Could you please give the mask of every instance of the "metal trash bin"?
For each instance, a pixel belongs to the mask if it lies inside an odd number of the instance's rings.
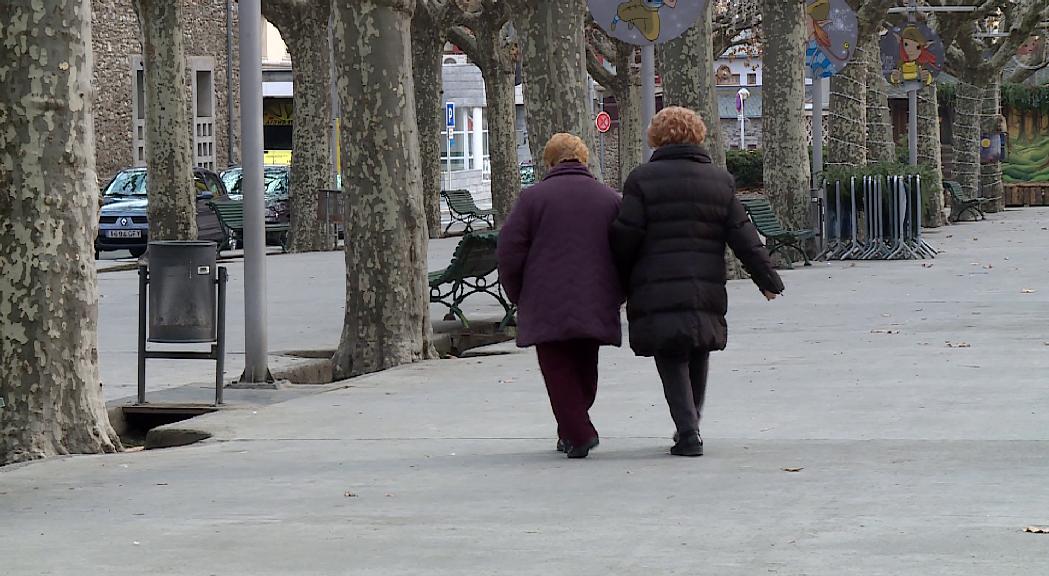
[[[148,258],[149,280],[149,341],[161,343],[206,343],[216,341],[216,296],[215,287],[217,275],[216,261],[217,245],[210,241],[149,241]]]

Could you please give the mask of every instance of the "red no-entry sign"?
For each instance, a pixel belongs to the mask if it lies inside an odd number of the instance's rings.
[[[602,111],[596,116],[595,123],[597,130],[601,133],[606,133],[610,130],[612,122],[610,115],[606,112]]]

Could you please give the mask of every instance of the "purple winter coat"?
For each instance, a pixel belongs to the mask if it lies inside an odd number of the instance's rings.
[[[542,181],[523,191],[500,232],[498,244],[499,279],[510,300],[518,305],[518,346],[525,347],[541,343],[586,338],[617,346],[621,344],[620,306],[624,299],[609,241],[610,226],[617,216],[621,202],[620,194],[596,180],[584,165],[573,161],[554,166]]]

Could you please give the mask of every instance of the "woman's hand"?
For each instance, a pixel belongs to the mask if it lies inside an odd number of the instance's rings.
[[[772,301],[778,297],[778,294],[765,290],[763,290],[762,293],[768,301]]]

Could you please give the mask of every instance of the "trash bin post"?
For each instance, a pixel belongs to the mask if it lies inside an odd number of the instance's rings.
[[[138,368],[137,372],[138,376],[138,404],[145,404],[146,353],[147,302],[148,276],[148,269],[146,265],[140,265],[138,269],[139,281],[139,315],[138,338]]]
[[[217,317],[216,321],[217,331],[217,342],[215,347],[216,367],[216,379],[215,402],[216,407],[223,404],[224,367],[225,347],[225,327],[226,305],[226,294],[228,275],[226,267],[219,267],[217,280],[218,290]]]

